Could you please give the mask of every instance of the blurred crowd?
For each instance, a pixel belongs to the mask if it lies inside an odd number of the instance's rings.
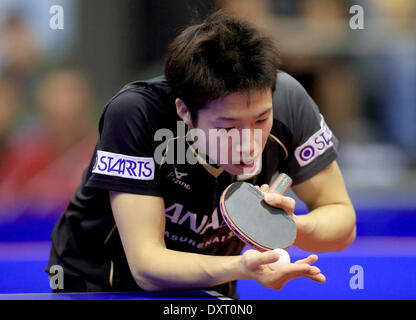
[[[416,183],[416,128],[414,124],[416,115],[416,0],[361,0],[357,1],[319,0],[257,0],[217,0],[218,5],[257,24],[274,37],[280,49],[283,63],[282,68],[297,78],[304,86],[318,105],[332,131],[340,138],[341,144],[340,162],[348,185],[355,188],[380,188],[414,187]],[[356,12],[349,9],[354,5],[360,5],[363,10],[363,29],[350,29],[350,20]]]
[[[79,7],[80,25],[89,27],[84,31],[93,35],[89,38],[76,33],[75,40],[92,42],[68,47],[73,51],[80,48],[89,51],[88,71],[81,68],[69,58],[63,59],[41,50],[43,44],[35,37],[27,16],[16,11],[1,10],[0,19],[0,219],[13,219],[9,213],[42,208],[41,212],[49,212],[65,204],[78,185],[83,170],[90,159],[97,136],[98,115],[104,104],[98,97],[110,98],[115,92],[97,92],[95,84],[106,80],[117,88],[123,86],[110,77],[97,76],[103,65],[114,68],[118,66],[117,73],[132,75],[129,81],[148,76],[148,72],[136,67],[156,62],[153,75],[161,74],[166,46],[173,36],[172,30],[178,33],[184,26],[171,13],[171,6],[178,6],[201,12],[207,9],[206,2],[186,0],[172,1],[161,0],[151,6],[145,0],[137,0],[132,8],[126,0],[123,7],[128,18],[102,22],[112,33],[94,27],[95,16],[83,16],[82,11],[101,13],[91,4],[77,0],[67,1]],[[412,176],[406,173],[416,168],[416,36],[416,2],[412,0],[366,0],[354,1],[320,0],[210,0],[212,7],[225,9],[252,21],[275,37],[282,59],[282,68],[300,81],[317,103],[332,130],[341,140],[341,163],[346,173],[347,182],[358,185],[364,183],[370,186],[395,186]],[[91,49],[96,41],[108,42],[105,36],[118,38],[125,51],[131,46],[131,53],[146,47],[146,55],[120,55],[126,62],[122,64],[110,55],[116,46]],[[354,3],[364,7],[364,30],[349,29],[350,8]],[[143,19],[158,21],[156,26],[148,27],[138,24]],[[158,28],[158,36],[165,41],[156,44],[150,28]],[[103,14],[111,15],[110,1],[103,0]],[[148,36],[144,37],[137,32],[141,27]],[[12,1],[0,0],[0,10],[3,3]],[[24,1],[18,1],[24,9]],[[53,32],[45,28],[44,33]]]
[[[64,206],[80,181],[82,171],[90,159],[96,140],[94,110],[94,95],[91,81],[85,73],[77,67],[65,66],[51,66],[37,50],[37,45],[31,35],[30,28],[26,21],[14,13],[1,22],[0,27],[1,50],[0,95],[0,220],[14,219],[24,212],[40,212],[48,214]]]

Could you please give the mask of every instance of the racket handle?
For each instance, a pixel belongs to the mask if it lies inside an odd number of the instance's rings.
[[[281,173],[276,179],[271,186],[269,190],[274,191],[283,195],[288,190],[292,183],[292,179],[287,175],[285,173]]]

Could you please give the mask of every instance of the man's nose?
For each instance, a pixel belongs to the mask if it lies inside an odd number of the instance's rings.
[[[235,152],[240,153],[244,160],[251,162],[251,159],[254,159],[258,155],[260,148],[261,150],[262,131],[261,129],[243,128],[240,133],[240,143],[236,145]]]

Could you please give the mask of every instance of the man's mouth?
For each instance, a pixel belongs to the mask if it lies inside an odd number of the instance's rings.
[[[255,167],[256,163],[255,161],[249,163],[241,162],[238,164],[235,165],[241,168],[243,168],[250,169]]]
[[[257,156],[249,159],[247,159],[243,158],[239,163],[235,164],[234,165],[240,169],[250,170],[255,169],[261,160],[261,154]]]

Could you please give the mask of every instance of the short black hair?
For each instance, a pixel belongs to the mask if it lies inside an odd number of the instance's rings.
[[[204,107],[206,103],[226,96],[232,93],[244,92],[249,93],[253,90],[274,90],[276,85],[276,72],[280,63],[279,54],[272,37],[267,35],[248,21],[231,15],[220,10],[210,15],[202,23],[194,25],[188,27],[173,40],[168,49],[168,53],[165,65],[165,76],[174,94],[184,102],[190,112],[193,122],[197,123],[197,111]]]

